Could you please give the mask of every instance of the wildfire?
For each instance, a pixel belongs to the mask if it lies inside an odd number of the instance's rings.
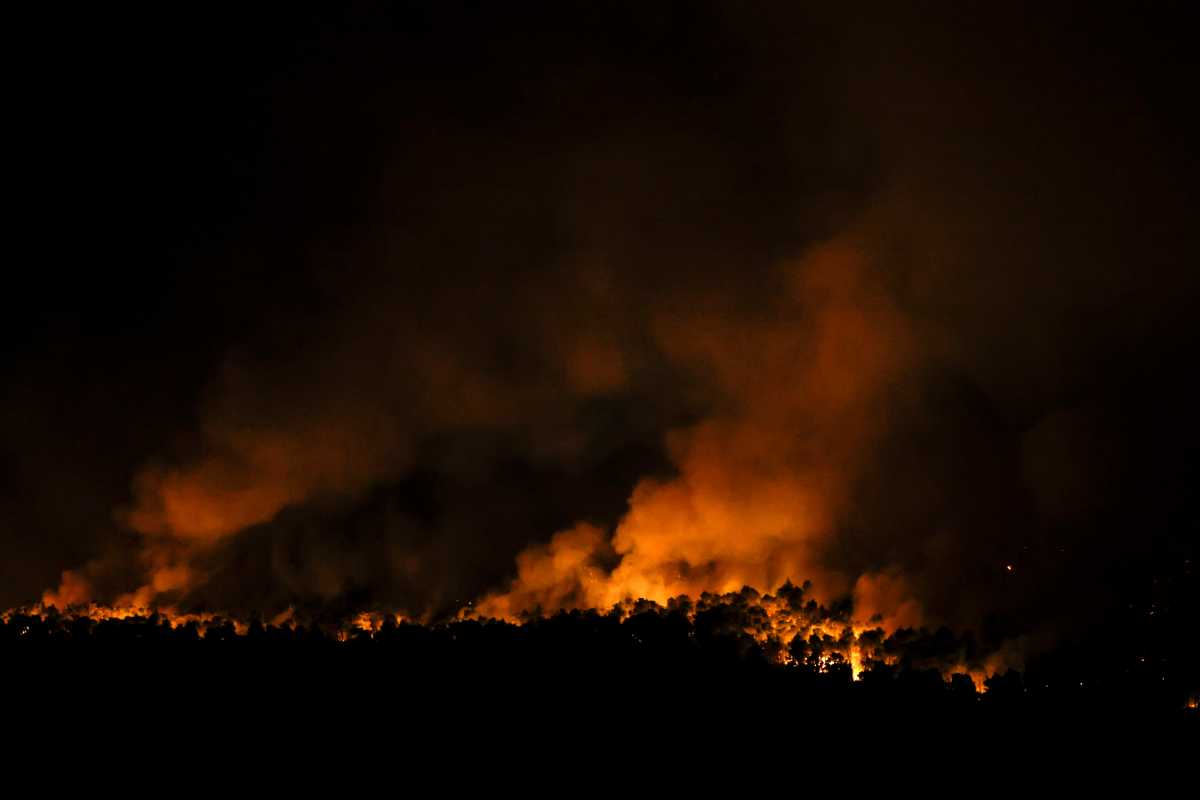
[[[803,668],[825,673],[847,672],[855,682],[878,665],[896,666],[911,643],[919,653],[930,640],[928,631],[905,628],[889,633],[875,616],[865,621],[854,617],[849,606],[826,607],[809,596],[810,583],[799,587],[787,582],[774,594],[762,594],[749,587],[723,594],[703,593],[694,601],[686,596],[671,598],[665,606],[647,599],[618,601],[606,614],[624,624],[641,614],[680,614],[688,621],[692,638],[716,636],[742,642],[744,653],[753,650],[781,668]],[[213,630],[218,637],[247,636],[257,624],[290,629],[296,622],[296,611],[291,607],[265,621],[253,622],[230,615],[182,612],[173,607],[122,605],[107,606],[89,602],[60,609],[40,603],[1,614],[4,623],[25,623],[21,636],[30,632],[30,617],[50,623],[52,631],[75,621],[144,620],[167,629],[190,627],[206,639]],[[938,669],[947,680],[954,674],[967,674],[979,692],[986,691],[985,679],[1006,667],[1001,653],[977,661],[953,638],[936,658],[921,656],[913,666]],[[376,610],[362,611],[338,623],[319,625],[328,640],[341,643],[375,639],[391,625],[403,625],[413,621],[401,613]],[[468,606],[446,625],[432,625],[454,637],[453,625],[497,619]],[[531,622],[539,615],[526,613],[499,621],[518,625]]]
[[[408,621],[408,617],[399,613],[388,613],[372,611],[357,613],[350,621],[349,626],[354,629],[368,633],[378,633],[385,623],[390,620],[398,625]]]
[[[805,666],[826,672],[847,665],[856,681],[875,663],[896,665],[898,657],[887,649],[887,637],[898,627],[875,614],[865,621],[846,611],[833,611],[808,596],[809,582],[798,588],[789,582],[784,584],[776,594],[761,594],[749,587],[721,594],[703,592],[695,603],[685,596],[670,598],[664,607],[669,610],[682,611],[694,627],[702,614],[727,612],[729,623],[721,626],[723,634],[742,634],[753,640],[771,662],[786,666]],[[979,693],[986,691],[985,679],[1005,669],[1005,657],[995,653],[981,663],[961,658],[951,667],[942,669],[945,678],[957,673],[968,674]],[[614,604],[612,610],[623,618],[648,610],[662,611],[664,606],[647,599],[633,600],[628,598]],[[463,609],[460,618],[482,619],[492,616],[486,603],[483,612],[476,608]],[[505,621],[519,623],[528,617],[526,612],[500,614]]]
[[[44,620],[56,616],[68,619],[89,619],[95,621],[145,619],[156,617],[164,624],[173,629],[194,624],[201,635],[205,634],[210,626],[227,623],[232,624],[237,635],[245,635],[249,629],[249,623],[236,617],[211,613],[186,613],[169,606],[164,607],[127,604],[106,605],[88,602],[68,605],[61,611],[53,604],[36,603],[31,606],[11,609],[0,614],[0,619],[7,623],[19,615],[37,617]]]
[[[46,621],[53,619],[70,620],[84,619],[100,622],[114,620],[157,619],[160,624],[172,629],[176,629],[194,625],[199,635],[204,636],[211,627],[232,625],[235,635],[246,636],[253,622],[231,614],[180,612],[176,607],[134,604],[118,604],[108,605],[91,602],[71,604],[60,610],[55,604],[38,603],[1,612],[0,620],[7,624],[17,617],[31,617]],[[389,620],[398,625],[410,621],[406,615],[392,612],[364,611],[336,625],[333,634],[336,641],[346,641],[361,633],[372,635],[378,633]],[[296,612],[292,606],[265,621],[275,627],[289,627],[296,623]]]

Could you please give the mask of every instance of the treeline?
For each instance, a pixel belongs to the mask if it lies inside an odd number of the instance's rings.
[[[1188,664],[1170,664],[1154,654],[1131,656],[1114,645],[1108,653],[1077,645],[1030,660],[1023,671],[1005,668],[985,677],[979,671],[991,655],[971,634],[942,629],[859,630],[844,626],[847,610],[825,608],[804,597],[803,588],[785,586],[777,595],[761,597],[752,591],[674,600],[667,608],[643,601],[606,612],[576,610],[545,616],[533,615],[519,624],[468,618],[430,626],[384,618],[374,631],[327,624],[268,624],[217,618],[176,624],[161,614],[105,620],[59,613],[10,614],[0,622],[0,655],[5,665],[42,678],[41,685],[78,697],[101,687],[129,700],[179,691],[220,704],[234,697],[257,704],[287,697],[317,698],[325,709],[361,692],[386,708],[434,701],[507,710],[583,707],[586,713],[607,713],[616,707],[680,720],[701,715],[766,721],[796,714],[855,718],[883,714],[902,718],[1013,719],[1038,715],[1194,721],[1199,712],[1187,706],[1199,687]]]

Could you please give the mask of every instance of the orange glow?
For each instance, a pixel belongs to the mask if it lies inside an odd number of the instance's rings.
[[[86,603],[91,597],[91,586],[85,577],[72,570],[64,570],[61,575],[61,583],[57,590],[48,590],[43,593],[41,604],[46,607],[52,606],[62,608]]]
[[[608,392],[621,388],[627,380],[627,370],[623,353],[615,346],[608,342],[592,340],[577,343],[565,358],[565,370],[569,383],[575,390],[585,394]]]
[[[854,681],[875,663],[894,664],[896,657],[880,649],[887,631],[878,625],[853,619],[842,619],[814,603],[796,601],[802,590],[781,591],[779,595],[761,595],[747,587],[740,591],[721,595],[707,593],[686,605],[688,620],[695,624],[698,613],[721,607],[740,609],[738,628],[722,631],[727,634],[743,634],[753,639],[767,659],[782,666],[804,666],[826,671],[846,664]],[[214,626],[232,625],[237,636],[246,636],[251,623],[230,614],[186,613],[170,606],[105,605],[89,603],[58,608],[39,604],[10,610],[0,615],[6,623],[17,614],[49,618],[52,614],[64,619],[119,620],[158,618],[160,624],[173,629],[193,625],[202,637]],[[410,618],[394,612],[367,611],[356,614],[326,632],[336,641],[345,643],[362,637],[375,638],[388,622],[403,624]],[[942,672],[946,678],[955,673],[968,673],[980,693],[986,691],[985,678],[1006,668],[1004,654],[993,654],[981,665],[962,662]],[[615,604],[612,610],[624,617],[644,610],[644,603],[626,600]],[[270,625],[289,626],[295,621],[295,609],[289,608],[269,620]],[[469,608],[459,618],[484,619],[494,615]]]
[[[161,623],[173,629],[194,624],[202,637],[212,625],[232,624],[237,636],[245,636],[250,628],[250,621],[229,614],[181,612],[172,606],[140,605],[129,603],[108,605],[86,602],[59,607],[42,603],[11,609],[0,614],[0,618],[6,622],[16,615],[36,616],[45,619],[54,614],[69,619],[88,619],[99,621],[158,617]],[[387,620],[401,625],[409,620],[404,614],[385,612],[361,612],[341,624],[333,633],[335,640],[345,642],[361,631],[371,636],[379,632]],[[278,627],[287,626],[295,623],[295,611],[291,607],[269,619],[269,624]]]
[[[671,479],[644,478],[633,488],[626,513],[611,531],[582,520],[518,554],[513,584],[481,599],[463,616],[517,620],[526,612],[572,609],[631,609],[639,598],[663,605],[680,596],[699,597],[690,614],[719,602],[750,602],[751,620],[744,629],[772,660],[786,664],[799,658],[821,668],[847,664],[856,678],[873,662],[886,660],[876,645],[884,635],[925,622],[914,584],[898,568],[880,565],[858,576],[828,568],[825,557],[870,451],[887,427],[889,390],[917,361],[915,332],[876,276],[871,251],[850,233],[777,267],[773,307],[730,311],[719,296],[652,315],[649,333],[670,362],[705,378],[715,393],[708,417],[668,434],[664,445],[677,470]],[[84,612],[97,618],[121,618],[157,612],[170,622],[207,624],[213,615],[177,615],[172,604],[203,580],[196,556],[248,526],[268,521],[283,508],[321,492],[356,492],[385,472],[378,440],[400,441],[372,412],[319,419],[321,436],[304,436],[314,423],[305,417],[246,429],[217,414],[205,424],[206,454],[178,468],[147,467],[134,482],[135,501],[123,520],[146,537],[142,559],[148,578],[142,586],[117,598],[112,608],[87,605]],[[454,397],[437,412],[461,424],[509,417],[522,405],[516,395],[499,389],[432,347],[415,364],[435,397]],[[552,344],[571,390],[584,394],[613,391],[629,380],[631,367],[616,338],[568,335]],[[805,599],[853,598],[854,617],[790,605],[786,597],[757,594],[745,600],[743,587],[771,588],[804,577],[815,581]],[[94,597],[85,573],[66,572],[58,589],[44,594],[42,607],[74,608]],[[334,632],[339,642],[377,634],[388,620],[403,621],[401,615],[367,610],[352,617]],[[248,392],[239,373],[226,376],[231,398]],[[979,686],[985,672],[962,665]],[[291,608],[272,621],[284,625],[295,617]]]
[[[741,608],[745,611],[746,624],[736,631],[752,637],[769,659],[783,665],[799,664],[791,648],[793,641],[799,639],[801,652],[807,652],[808,665],[824,670],[838,663],[849,664],[853,680],[858,680],[871,663],[895,664],[895,657],[880,651],[879,644],[906,621],[913,608],[903,603],[897,613],[888,617],[865,620],[860,613],[854,618],[840,619],[818,605],[796,604],[782,588],[779,595],[762,595],[747,586],[740,591],[722,594],[706,593],[688,607],[687,618],[694,623],[698,612],[720,605]],[[1004,670],[1008,665],[1006,654],[993,654],[981,665],[962,662],[943,672],[947,678],[954,673],[968,673],[979,692],[987,691],[984,682],[988,676]],[[498,617],[515,623],[520,621],[519,610],[505,615],[495,613],[510,597],[493,598],[493,604],[466,610],[461,616],[468,618]],[[612,607],[625,617],[641,608],[640,602],[625,598]],[[541,558],[552,560],[552,546],[541,554]],[[887,583],[895,579],[885,575],[880,581]],[[672,598],[672,603],[687,598]]]
[[[385,622],[390,620],[399,625],[408,619],[402,614],[394,613],[372,612],[361,612],[352,618],[349,624],[351,628],[369,633],[375,633],[381,630]]]
[[[719,412],[691,427],[670,432],[665,445],[680,474],[671,480],[644,479],[633,489],[627,512],[610,536],[586,522],[557,533],[547,544],[531,547],[518,558],[516,579],[508,590],[487,595],[477,606],[481,614],[510,618],[524,609],[607,608],[630,597],[664,603],[672,596],[735,591],[746,585],[768,590],[790,579],[812,578],[825,598],[851,593],[891,628],[920,623],[922,611],[903,576],[890,572],[853,577],[825,569],[821,560],[865,455],[886,425],[887,388],[914,363],[915,334],[875,277],[870,253],[850,235],[815,248],[797,261],[780,265],[778,306],[743,315],[718,312],[720,301],[659,316],[654,330],[664,352],[679,363],[711,376],[724,394]]]
[[[1,615],[6,621],[16,614],[25,614],[44,618],[53,610],[68,618],[86,618],[98,621],[111,620],[124,620],[136,618],[148,618],[156,615],[166,624],[173,628],[183,627],[194,623],[202,636],[212,623],[232,622],[238,635],[245,635],[249,626],[247,622],[225,615],[210,613],[183,613],[172,607],[152,607],[132,605],[103,605],[90,602],[61,608],[40,603],[27,607],[12,609]]]

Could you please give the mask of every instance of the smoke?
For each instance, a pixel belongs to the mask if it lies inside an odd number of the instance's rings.
[[[157,405],[155,428],[175,432],[143,450],[105,535],[42,600],[59,606],[88,600],[226,610],[350,613],[372,608],[429,618],[475,602],[476,613],[512,617],[525,610],[588,607],[810,580],[823,603],[852,597],[857,616],[892,629],[921,623],[990,624],[1011,636],[1078,612],[1110,563],[1138,546],[1124,525],[1179,509],[1177,451],[1161,452],[1151,396],[1171,396],[1181,409],[1179,340],[1196,279],[1180,265],[1195,243],[1181,210],[1191,189],[1171,177],[1181,147],[1121,65],[1091,51],[1066,18],[999,13],[985,21],[897,12],[869,20],[780,7],[699,7],[666,19],[619,4],[595,17],[434,13],[429,39],[402,24],[323,27],[282,73],[263,80],[264,116],[246,225],[182,277],[177,303],[193,328],[162,345],[161,362],[192,345],[182,367],[205,387],[183,407]],[[1132,463],[1151,463],[1170,480],[1149,479]],[[155,370],[142,377],[152,406]]]
[[[653,323],[661,350],[684,367],[703,375],[719,397],[719,410],[690,427],[668,433],[665,446],[680,475],[670,480],[643,479],[633,490],[628,510],[608,542],[586,525],[557,534],[549,545],[521,556],[518,579],[508,594],[489,597],[479,606],[480,613],[504,613],[537,605],[549,609],[575,604],[603,608],[627,598],[647,598],[662,603],[674,595],[735,591],[744,585],[772,587],[805,575],[832,597],[847,591],[847,576],[830,575],[822,560],[823,544],[833,533],[859,467],[888,421],[888,388],[918,359],[914,330],[882,286],[867,248],[847,238],[816,246],[795,262],[778,265],[771,273],[776,301],[743,314],[713,306],[657,317]],[[588,561],[599,564],[609,548],[620,560],[610,573],[599,577]]]

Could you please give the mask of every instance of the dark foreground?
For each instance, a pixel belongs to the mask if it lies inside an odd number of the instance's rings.
[[[989,678],[982,693],[968,675],[949,672],[947,664],[982,655],[973,638],[942,631],[901,631],[890,637],[858,637],[873,647],[856,681],[836,639],[818,636],[790,642],[784,654],[746,632],[742,620],[723,605],[690,618],[679,609],[617,613],[574,612],[514,625],[496,622],[461,621],[437,626],[387,623],[374,632],[253,623],[239,635],[232,622],[174,626],[158,616],[113,620],[12,615],[0,625],[0,652],[8,686],[19,687],[6,702],[10,721],[20,718],[50,729],[76,729],[86,719],[95,731],[113,724],[152,729],[163,719],[195,731],[213,726],[316,726],[327,732],[376,724],[447,737],[529,727],[554,740],[617,730],[669,738],[714,729],[793,735],[816,728],[858,733],[932,726],[951,734],[980,727],[1041,734],[1058,726],[1101,726],[1132,732],[1196,732],[1200,725],[1195,664],[1157,657],[1131,657],[1114,649],[1106,656],[1084,645],[1033,659],[1022,673],[1013,669]]]

